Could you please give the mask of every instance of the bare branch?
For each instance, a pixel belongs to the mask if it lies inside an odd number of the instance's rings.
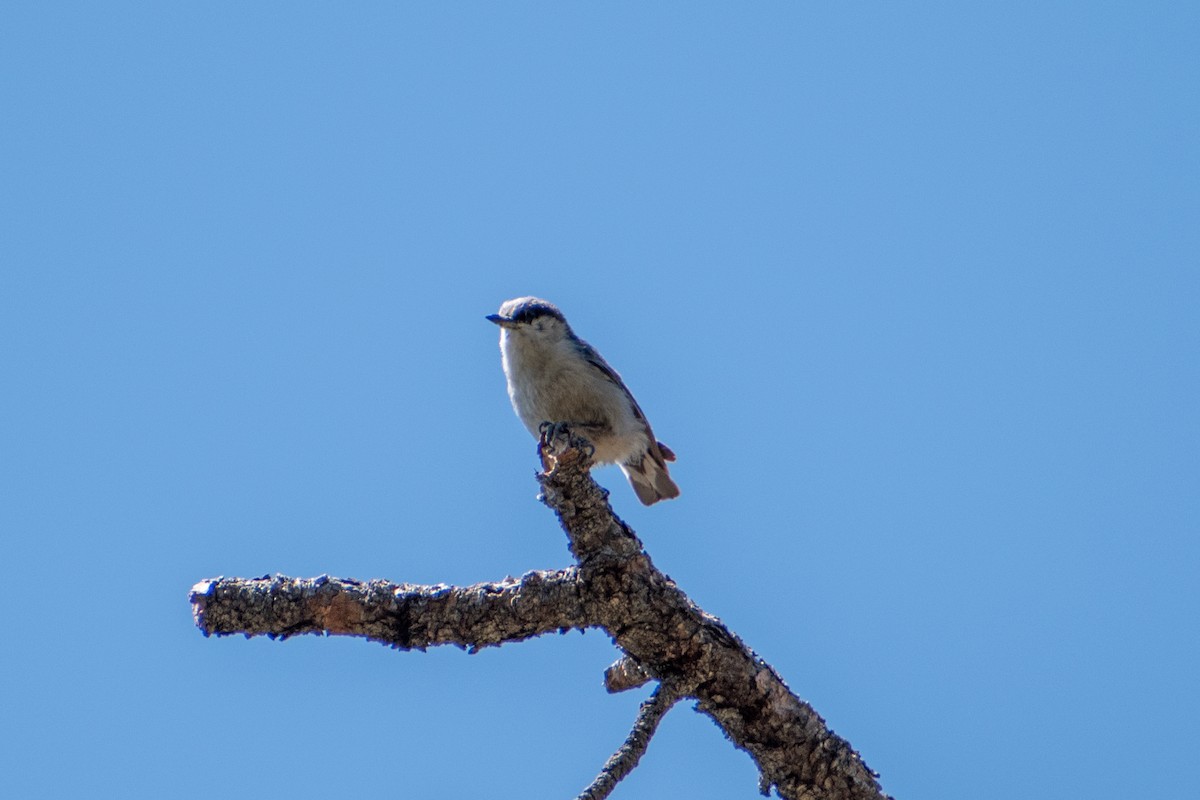
[[[578,796],[577,800],[605,800],[618,783],[634,769],[644,754],[662,718],[680,698],[667,684],[661,684],[650,697],[642,703],[631,732],[622,746],[610,757],[595,780]]]
[[[577,570],[573,569],[528,573],[519,580],[463,586],[399,584],[375,579],[366,583],[323,576],[313,579],[268,576],[256,579],[220,578],[203,581],[192,588],[191,599],[196,624],[207,635],[245,634],[284,638],[299,634],[324,634],[362,637],[403,650],[451,643],[473,650],[503,642],[518,641],[549,632],[588,627],[578,593]]]
[[[540,451],[547,471],[539,476],[543,501],[556,512],[579,566],[565,570],[528,573],[520,579],[463,587],[396,584],[376,579],[367,583],[329,578],[298,579],[281,576],[247,580],[218,578],[196,584],[191,596],[196,623],[206,635],[239,633],[282,638],[303,633],[359,636],[404,649],[452,643],[471,650],[560,630],[601,626],[625,654],[605,675],[609,691],[620,691],[656,678],[662,685],[642,707],[630,737],[580,798],[600,800],[636,765],[663,714],[680,698],[695,698],[697,709],[711,717],[735,746],[748,752],[760,770],[760,790],[767,795],[773,787],[784,800],[886,800],[874,775],[846,741],[832,732],[812,707],[794,695],[776,672],[715,618],[699,608],[652,563],[633,531],[611,512],[606,493],[589,476],[589,443],[558,427]]]
[[[881,800],[884,796],[874,774],[845,740],[833,733],[812,707],[795,696],[776,672],[748,648],[717,619],[703,612],[666,576],[655,568],[633,531],[611,511],[606,492],[591,479],[585,454],[590,446],[578,437],[563,440],[547,443],[552,469],[540,475],[543,501],[556,512],[580,567],[580,585],[589,615],[611,634],[619,647],[655,674],[674,681],[682,695],[697,698],[697,709],[712,717],[735,746],[748,752],[761,772],[760,786],[767,792],[773,787],[787,800]]]

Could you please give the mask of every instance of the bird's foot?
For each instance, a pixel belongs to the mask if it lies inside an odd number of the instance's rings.
[[[572,435],[571,423],[543,421],[539,426],[538,453],[544,469],[548,471],[554,467],[576,444],[582,445],[578,452],[588,459],[594,457],[595,449],[586,439]]]

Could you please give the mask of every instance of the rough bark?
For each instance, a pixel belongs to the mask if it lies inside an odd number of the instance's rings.
[[[285,637],[307,632],[359,636],[404,649],[451,643],[470,650],[571,628],[604,628],[625,655],[605,674],[609,691],[621,691],[656,679],[660,690],[644,706],[629,740],[581,797],[603,797],[637,763],[662,715],[679,698],[695,699],[696,709],[711,717],[735,746],[748,752],[760,770],[760,790],[767,795],[773,787],[786,800],[883,800],[878,782],[850,745],[831,731],[813,708],[795,696],[775,671],[751,651],[717,619],[697,607],[668,577],[656,569],[634,533],[611,511],[606,494],[590,477],[586,442],[563,433],[543,447],[542,500],[557,514],[579,566],[565,570],[527,573],[521,579],[463,587],[414,585],[315,578],[212,579],[195,585],[191,597],[196,623],[205,634]]]
[[[544,633],[586,627],[576,568],[563,570],[530,572],[518,579],[467,586],[396,584],[382,580],[360,581],[322,576],[311,579],[270,576],[252,579],[218,578],[202,581],[193,587],[191,598],[196,625],[207,635],[265,635],[273,639],[311,633],[361,637],[404,650],[451,644],[474,650],[508,641],[519,641]]]

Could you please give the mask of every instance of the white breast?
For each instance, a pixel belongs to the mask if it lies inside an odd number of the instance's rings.
[[[604,425],[604,432],[592,429],[588,434],[596,448],[595,459],[598,463],[619,463],[644,452],[648,443],[644,425],[636,417],[625,391],[583,358],[570,340],[546,341],[515,335],[506,330],[501,333],[501,350],[510,398],[515,411],[532,435],[537,436],[542,421],[594,424]]]

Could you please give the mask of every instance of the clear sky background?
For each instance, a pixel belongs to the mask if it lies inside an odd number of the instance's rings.
[[[647,689],[609,697],[600,682],[616,651],[601,631],[548,638],[469,656],[455,648],[405,654],[353,639],[206,640],[192,626],[186,591],[202,577],[275,573],[467,584],[570,563],[563,534],[536,498],[534,443],[509,409],[490,312],[516,294],[549,297],[627,379],[662,439],[676,451],[681,499],[643,509],[613,467],[596,472],[661,569],[739,634],[859,750],[898,799],[1191,797],[1200,735],[1200,111],[1200,7],[1193,3],[339,3],[68,4],[9,3],[0,14],[0,555],[6,581],[0,661],[0,795],[13,798],[346,795],[572,798],[623,739]],[[757,798],[754,766],[704,717],[678,706],[616,798]]]

